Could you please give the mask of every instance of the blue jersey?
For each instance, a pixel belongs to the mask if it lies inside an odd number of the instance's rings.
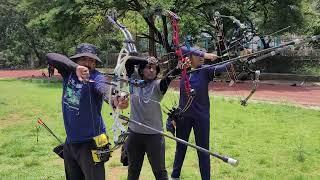
[[[90,71],[90,80],[93,80],[93,82],[84,83],[79,81],[75,73],[78,65],[65,56],[61,54],[55,53],[48,53],[46,56],[48,63],[57,69],[63,78],[63,84],[62,107],[63,116],[65,128],[67,136],[66,143],[75,143],[88,142],[92,140],[92,138],[96,136],[106,132],[106,129],[101,115],[101,111],[104,97],[105,94],[108,94],[109,86],[105,83],[106,81],[105,76],[96,70]]]
[[[104,77],[99,71],[93,70],[95,71],[90,72],[90,79],[96,82],[91,83],[84,83],[79,81],[75,73],[71,73],[63,78],[63,86],[62,107],[64,122],[65,127],[67,136],[67,143],[73,143],[90,141],[93,137],[106,132],[104,123],[101,115],[101,111],[103,102],[103,96],[101,90],[106,88],[104,82]]]
[[[209,82],[213,80],[215,73],[217,73],[222,72],[227,70],[227,65],[229,64],[221,64],[223,65],[211,66],[213,67],[204,68],[204,67],[208,65],[204,65],[197,67],[199,68],[203,68],[203,69],[194,72],[190,74],[189,75],[189,79],[191,87],[195,92],[195,96],[190,106],[186,111],[184,114],[185,116],[189,116],[209,119],[210,115],[209,111],[210,107],[210,105],[208,87]],[[185,81],[182,79],[180,82],[180,99],[179,104],[180,108],[184,108],[186,105],[188,98],[188,97],[185,90]]]

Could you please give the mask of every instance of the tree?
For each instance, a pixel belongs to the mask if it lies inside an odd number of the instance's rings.
[[[23,56],[25,61],[28,61],[28,58],[33,52],[40,61],[43,56],[39,49],[39,45],[38,40],[34,34],[34,32],[26,26],[26,21],[28,20],[24,13],[19,11],[16,7],[17,6],[16,1],[11,1],[7,0],[1,4],[0,8],[1,24],[0,22],[1,38],[2,36],[1,42],[2,46],[0,48],[7,50],[6,54],[9,58],[13,58],[12,61],[18,61],[15,63],[19,63],[19,60],[15,58],[15,56],[19,57]]]

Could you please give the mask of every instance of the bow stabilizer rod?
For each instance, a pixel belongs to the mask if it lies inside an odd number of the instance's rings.
[[[239,162],[238,161],[238,160],[225,156],[219,155],[221,154],[214,153],[206,149],[196,145],[190,143],[186,141],[176,137],[171,136],[167,134],[162,131],[156,129],[146,125],[142,123],[138,122],[123,115],[119,115],[119,118],[125,121],[133,123],[148,129],[156,132],[164,136],[180,143],[191,147],[196,149],[204,153],[208,154],[221,160],[224,162],[229,164],[233,166],[237,166]]]

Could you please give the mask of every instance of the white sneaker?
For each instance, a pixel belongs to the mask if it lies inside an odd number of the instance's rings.
[[[171,177],[170,180],[180,180],[180,178],[175,178]]]

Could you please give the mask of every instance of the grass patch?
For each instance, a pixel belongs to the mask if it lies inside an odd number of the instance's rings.
[[[320,73],[320,66],[316,64],[312,65],[309,65],[305,64],[301,66],[296,69],[293,69],[293,73],[301,74],[310,75],[314,75],[318,76]]]
[[[261,103],[253,103],[246,107],[240,106],[237,100],[221,97],[211,96],[211,102],[210,147],[212,151],[233,157],[240,161],[239,167],[232,167],[217,159],[211,158],[211,168],[212,179],[320,179],[320,120],[320,112],[316,110],[310,110],[288,105]],[[51,151],[59,143],[42,127],[37,134],[36,121],[40,116],[46,123],[62,140],[65,136],[61,111],[61,83],[48,83],[39,81],[0,80],[0,179],[64,179],[64,172],[63,161]],[[181,178],[193,180],[201,179],[198,164],[197,153],[194,149],[188,148],[187,153],[182,171]],[[127,169],[120,164],[120,151],[116,151],[106,166],[106,173],[109,179],[126,179]],[[169,174],[171,173],[175,150],[175,142],[166,138],[166,164]],[[178,94],[169,90],[161,105],[170,107],[173,103],[177,103]],[[153,179],[153,173],[146,157],[141,174],[141,179]],[[112,121],[109,114],[110,110],[106,104],[102,113],[110,133]],[[190,142],[195,143],[193,133],[190,138]],[[166,114],[162,119],[166,120]]]

